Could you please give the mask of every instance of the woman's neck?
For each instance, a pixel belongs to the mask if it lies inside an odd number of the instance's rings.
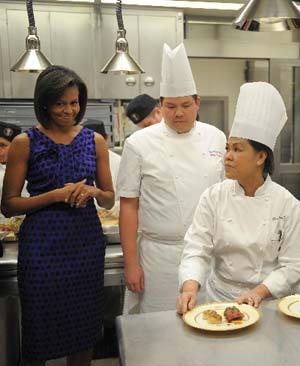
[[[243,180],[238,180],[238,182],[243,189],[244,189],[245,195],[250,197],[254,197],[255,195],[256,190],[264,184],[264,178],[261,172],[254,177],[252,176]]]

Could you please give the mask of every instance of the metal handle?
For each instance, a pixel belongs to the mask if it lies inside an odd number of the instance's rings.
[[[144,80],[144,85],[148,87],[153,86],[155,83],[154,78],[151,76],[147,76]]]

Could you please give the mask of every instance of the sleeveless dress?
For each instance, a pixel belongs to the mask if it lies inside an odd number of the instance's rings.
[[[105,239],[93,200],[91,199],[85,208],[75,208],[65,203],[57,203],[35,211],[28,213],[20,229],[19,238],[18,279],[22,313],[22,358],[29,360],[48,360],[75,353],[92,348],[101,331],[103,312],[103,296]],[[82,129],[69,145],[57,144],[34,126],[27,131],[30,141],[30,155],[26,179],[28,183],[27,190],[33,196],[59,188],[70,182],[77,182],[87,178],[86,184],[94,185],[96,170],[96,155],[93,131],[86,128]]]

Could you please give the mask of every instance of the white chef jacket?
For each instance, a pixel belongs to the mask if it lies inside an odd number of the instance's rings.
[[[174,309],[178,285],[177,280],[177,272],[183,245],[183,239],[186,231],[190,224],[200,196],[205,189],[223,178],[223,157],[226,140],[224,133],[212,126],[196,121],[194,127],[189,133],[179,134],[171,129],[163,122],[135,132],[126,140],[121,161],[117,186],[120,197],[139,198],[139,229],[141,236],[139,241],[140,261],[144,271],[145,279],[145,290],[140,299],[142,312]]]
[[[120,208],[119,196],[117,190],[117,180],[119,169],[121,158],[121,156],[114,152],[110,150],[108,150],[109,154],[109,163],[113,186],[115,193],[115,203],[112,209],[109,210],[111,213],[117,216],[119,215],[119,206]],[[97,209],[101,209],[96,200],[95,198],[95,204]]]
[[[199,199],[201,194],[206,188],[222,179],[223,175],[223,157],[226,142],[225,135],[215,127],[199,122],[195,122],[195,127],[189,132],[185,134],[178,134],[167,126],[164,122],[162,122],[136,132],[126,140],[122,156],[118,180],[118,191],[120,197],[139,198],[139,229],[149,237],[158,240],[182,240],[190,224]]]
[[[6,169],[6,164],[0,164],[0,201],[2,198],[2,196],[3,182]],[[25,187],[26,185],[26,181],[23,188],[21,195],[23,197],[28,197],[29,195]],[[8,221],[7,220],[1,212],[0,213],[0,223],[4,223]]]
[[[121,156],[114,152],[110,150],[108,150],[109,152],[109,162],[111,173],[113,185],[113,187],[116,193],[117,180],[119,169],[121,158]],[[117,197],[117,194],[116,195]]]
[[[236,180],[226,180],[207,189],[201,197],[192,223],[185,237],[185,245],[179,270],[179,282],[181,287],[184,281],[191,279],[197,281],[202,286],[208,277],[206,284],[209,299],[217,301],[232,300],[248,289],[252,289],[259,284],[264,284],[275,298],[281,297],[291,293],[295,284],[300,280],[300,203],[291,193],[281,186],[275,183],[268,177],[262,186],[257,189],[254,197],[245,196],[244,191]],[[211,271],[211,260],[213,256],[214,263]]]

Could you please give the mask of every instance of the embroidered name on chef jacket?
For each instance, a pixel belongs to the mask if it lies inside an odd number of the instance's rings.
[[[209,155],[212,157],[217,157],[222,158],[224,155],[225,154],[219,151],[213,150],[211,150],[210,152],[209,150]]]

